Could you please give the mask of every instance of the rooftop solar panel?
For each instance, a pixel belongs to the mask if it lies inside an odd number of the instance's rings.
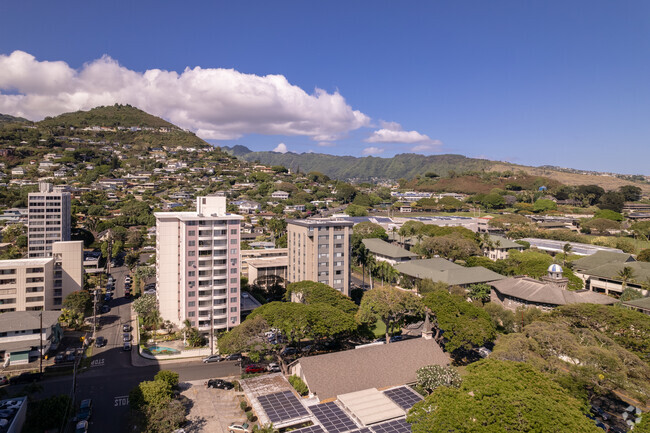
[[[421,396],[409,388],[404,386],[396,388],[385,391],[384,390],[384,394],[388,397],[395,403],[399,406],[406,411],[412,407],[416,403],[417,403],[423,399]]]
[[[403,419],[399,419],[391,421],[371,426],[371,430],[375,433],[411,433],[411,426]]]
[[[364,427],[359,429],[348,432],[350,433],[372,433],[372,432],[369,427]]]
[[[273,423],[279,423],[293,419],[309,416],[307,409],[303,406],[297,397],[290,391],[285,391],[271,394],[259,396],[258,399],[269,419]]]
[[[292,433],[325,433],[325,430],[319,425],[314,425],[312,426],[306,427],[299,429],[293,431]]]
[[[357,426],[349,416],[334,402],[315,405],[310,407],[311,411],[328,433],[340,433],[352,430],[357,428]]]

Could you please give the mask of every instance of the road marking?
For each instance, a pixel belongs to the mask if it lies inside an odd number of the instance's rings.
[[[103,358],[99,359],[95,359],[92,361],[91,362],[91,367],[99,367],[104,366],[105,362],[105,359]]]
[[[126,396],[118,396],[114,398],[114,407],[128,406],[129,402],[129,398],[128,395]]]

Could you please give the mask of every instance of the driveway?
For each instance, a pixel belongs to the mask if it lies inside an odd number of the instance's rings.
[[[181,383],[183,390],[181,394],[191,400],[192,404],[187,417],[189,425],[184,428],[187,433],[209,432],[218,433],[227,433],[229,424],[233,422],[244,422],[247,418],[240,408],[240,397],[244,394],[233,390],[229,391],[217,389],[206,388],[205,381],[201,380],[193,381]]]

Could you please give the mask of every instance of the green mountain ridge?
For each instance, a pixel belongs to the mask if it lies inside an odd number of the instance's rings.
[[[337,179],[356,179],[360,180],[413,178],[417,175],[423,175],[428,172],[433,172],[441,176],[446,176],[453,172],[478,171],[489,170],[495,165],[493,161],[466,157],[461,155],[450,154],[426,156],[412,153],[398,154],[391,158],[340,156],[318,153],[306,153],[298,154],[290,152],[285,153],[271,152],[253,152],[243,146],[222,147],[223,150],[239,158],[249,161],[258,161],[263,164],[270,165],[282,165],[293,170],[299,169],[304,172],[317,171]]]

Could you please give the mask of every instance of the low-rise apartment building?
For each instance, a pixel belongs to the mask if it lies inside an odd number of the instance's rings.
[[[52,245],[52,257],[9,260],[0,260],[0,313],[20,311],[53,310],[61,309],[63,300],[70,293],[80,290],[83,286],[83,241],[69,241],[67,242],[57,242]]]

